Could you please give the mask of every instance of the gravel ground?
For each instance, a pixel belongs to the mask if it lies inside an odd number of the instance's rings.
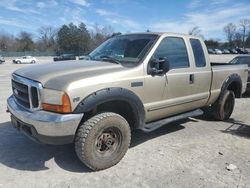
[[[72,145],[57,146],[41,145],[34,143],[11,127],[9,114],[5,112],[6,108],[6,99],[11,94],[10,79],[10,75],[15,69],[26,66],[35,66],[33,65],[14,65],[9,60],[0,66],[0,181],[0,187],[73,187],[210,187],[250,187],[250,152],[249,148],[250,144],[250,99],[246,96],[241,99],[237,99],[234,112],[228,122],[220,122],[203,119],[203,117],[187,119],[170,124],[153,132],[149,133],[134,132],[132,138],[132,144],[126,155],[118,165],[103,171],[93,172],[87,168],[77,159]],[[231,171],[225,168],[230,164],[234,164],[237,168]],[[46,57],[38,63],[47,62]]]

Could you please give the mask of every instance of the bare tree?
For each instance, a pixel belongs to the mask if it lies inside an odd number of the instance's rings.
[[[39,31],[39,44],[41,49],[42,47],[42,50],[50,50],[54,49],[55,45],[56,37],[57,33],[56,29],[55,29],[51,26],[44,26],[40,28],[39,27],[38,33]]]
[[[237,29],[236,25],[232,23],[230,23],[226,25],[223,29],[224,33],[226,34],[227,38],[228,41],[230,46],[232,46],[232,44],[234,37],[236,33],[236,29]]]
[[[91,36],[92,42],[91,49],[93,49],[100,45],[103,42],[109,38],[114,34],[114,28],[113,30],[112,26],[107,25],[105,26],[101,26],[97,24],[95,24],[94,27],[94,31],[91,32]]]
[[[241,28],[241,32],[242,38],[243,50],[245,47],[245,41],[247,37],[248,32],[250,28],[250,19],[243,19],[241,20],[240,21],[239,25]]]
[[[202,34],[201,35],[201,30],[198,26],[194,26],[196,27],[191,28],[188,33],[190,35],[196,36],[204,38]]]
[[[14,36],[9,34],[2,31],[0,33],[0,51],[16,51],[17,49],[16,41]]]
[[[241,33],[237,32],[236,32],[234,37],[234,41],[233,41],[235,46],[238,47],[242,46],[242,38]]]

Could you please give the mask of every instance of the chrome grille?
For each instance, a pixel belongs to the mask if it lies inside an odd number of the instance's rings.
[[[13,80],[12,81],[12,88],[13,94],[18,103],[27,108],[30,108],[29,95],[28,90],[28,86],[21,83],[17,82]]]
[[[32,111],[35,110],[40,109],[40,92],[42,88],[42,87],[41,83],[33,81],[14,74],[12,76],[12,86],[13,96],[14,96],[17,103],[27,109]]]

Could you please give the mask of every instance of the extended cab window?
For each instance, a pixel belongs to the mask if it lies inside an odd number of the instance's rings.
[[[187,51],[185,43],[183,39],[182,38],[172,37],[166,37],[166,38],[162,40],[160,44],[156,50],[153,56],[153,58],[159,59],[160,58],[166,58],[168,61],[170,65],[170,69],[183,68],[189,67],[189,63]]]
[[[206,62],[203,49],[201,44],[199,40],[197,39],[190,39],[190,41],[192,48],[194,56],[195,62],[196,67],[204,67],[206,66]]]

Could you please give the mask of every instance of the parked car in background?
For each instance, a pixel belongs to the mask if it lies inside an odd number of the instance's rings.
[[[229,50],[231,54],[238,54],[238,52],[234,49],[227,49]]]
[[[237,56],[230,61],[229,63],[232,64],[247,64],[248,66],[248,75],[247,88],[247,92],[250,92],[250,55],[241,55]]]
[[[26,63],[32,63],[33,64],[37,62],[37,59],[35,57],[29,56],[23,56],[20,58],[15,59],[14,58],[13,63],[19,64]]]
[[[79,56],[79,60],[90,60],[90,58],[87,54],[87,56]]]
[[[239,54],[246,54],[249,53],[242,48],[236,48],[236,50],[238,53]]]
[[[245,51],[246,52],[248,53],[246,54],[250,54],[250,48],[246,48]]]
[[[223,54],[230,54],[230,51],[228,49],[224,49],[222,50]]]
[[[222,54],[223,52],[219,49],[214,49],[216,55],[217,54]]]
[[[215,53],[214,49],[209,48],[208,51],[209,54],[215,54]]]
[[[0,55],[0,63],[1,65],[4,61],[5,63],[5,61],[4,57]]]
[[[76,60],[76,56],[73,54],[62,54],[62,55],[54,57],[53,60],[56,61],[72,60]]]

